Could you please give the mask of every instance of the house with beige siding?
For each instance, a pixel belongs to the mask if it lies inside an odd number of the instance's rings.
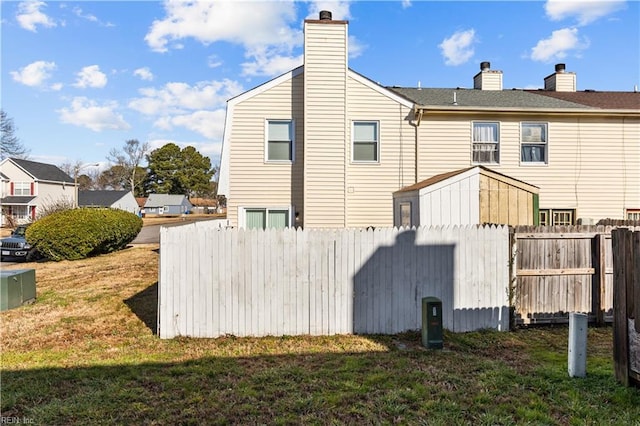
[[[15,158],[6,158],[0,164],[1,183],[2,225],[6,224],[10,218],[17,223],[25,223],[36,219],[37,215],[45,208],[57,203],[72,204],[77,197],[76,186],[73,179],[55,165]]]
[[[227,215],[231,226],[254,228],[300,226],[308,228],[394,226],[394,192],[436,176],[478,166],[539,189],[534,222],[549,225],[591,223],[603,218],[625,219],[640,215],[640,92],[579,91],[577,87],[577,75],[558,63],[553,73],[541,79],[544,90],[504,89],[502,73],[483,61],[477,74],[469,79],[474,88],[425,88],[383,87],[348,67],[348,21],[332,20],[330,12],[321,12],[320,19],[304,21],[304,65],[228,101],[218,193],[227,197]]]

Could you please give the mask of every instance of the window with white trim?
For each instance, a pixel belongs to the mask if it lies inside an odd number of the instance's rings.
[[[640,209],[626,209],[626,218],[627,220],[631,220],[640,221]]]
[[[290,226],[289,222],[290,212],[288,209],[278,208],[244,208],[245,216],[245,227],[248,229],[264,229],[271,228],[282,229]]]
[[[375,163],[379,162],[379,123],[376,121],[354,121],[352,129],[352,162],[360,162]]]
[[[292,162],[295,154],[294,131],[294,122],[291,120],[267,120],[266,127],[266,153],[265,157],[267,162]]]
[[[25,196],[32,195],[31,192],[31,183],[29,182],[14,182],[13,187],[13,195],[18,196]]]
[[[521,163],[546,164],[548,160],[548,147],[547,143],[548,139],[547,123],[521,123]]]
[[[472,137],[472,161],[475,163],[499,163],[499,148],[500,134],[499,123],[495,122],[473,122]]]
[[[575,209],[539,209],[539,225],[544,226],[562,226],[575,225]]]

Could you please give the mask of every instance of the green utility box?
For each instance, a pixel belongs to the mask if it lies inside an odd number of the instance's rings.
[[[424,297],[422,300],[422,343],[424,347],[435,349],[443,349],[443,330],[442,307],[442,303],[437,297]]]
[[[36,290],[35,269],[22,269],[20,270],[4,270],[0,271],[0,311],[3,311],[21,306],[23,304],[35,301],[36,295]]]

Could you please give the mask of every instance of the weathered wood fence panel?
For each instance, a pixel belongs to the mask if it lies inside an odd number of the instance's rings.
[[[514,236],[516,243],[515,295],[514,300],[517,323],[537,323],[568,322],[568,313],[579,312],[590,314],[590,319],[600,324],[612,320],[613,308],[613,268],[611,234],[612,226],[523,227],[515,227]]]
[[[628,386],[632,383],[640,387],[640,231],[633,232],[627,229],[617,229],[612,232],[613,246],[614,284],[614,359],[615,373],[617,380]]]
[[[203,221],[178,227],[161,228],[158,320],[160,337],[167,338],[178,336],[215,337],[227,334],[244,336],[363,333],[391,334],[421,328],[421,297],[434,296],[442,299],[444,327],[454,331],[467,331],[483,328],[508,329],[509,232],[507,227],[458,227],[405,229],[263,230],[217,229]]]

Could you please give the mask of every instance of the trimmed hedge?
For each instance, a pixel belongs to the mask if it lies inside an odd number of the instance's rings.
[[[142,228],[142,219],[132,213],[117,209],[95,208],[79,208],[54,213],[38,220],[28,227],[25,235],[28,242],[33,246],[45,257],[53,261],[68,260],[76,260],[116,251],[122,249],[136,237]]]

